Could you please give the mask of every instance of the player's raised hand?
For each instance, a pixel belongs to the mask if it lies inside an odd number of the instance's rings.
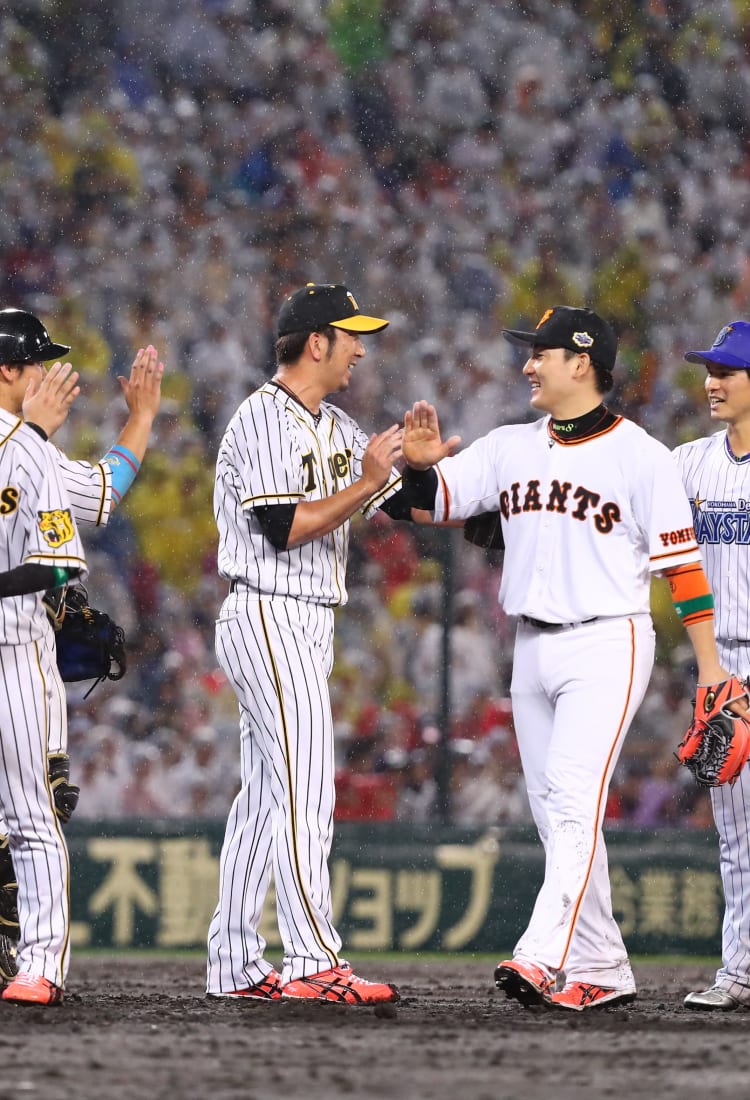
[[[394,465],[401,456],[403,431],[399,425],[394,425],[382,433],[371,436],[363,456],[362,465],[362,478],[372,483],[374,491],[381,488],[386,484],[390,476]]]
[[[27,387],[22,404],[23,419],[39,426],[50,439],[64,422],[75,399],[80,393],[79,372],[73,370],[70,363],[55,362],[49,369],[37,377],[32,377]]]
[[[143,415],[153,420],[159,410],[161,398],[161,384],[164,371],[164,364],[158,361],[158,351],[150,345],[146,348],[138,351],[133,362],[129,378],[117,376],[131,415]]]
[[[412,411],[406,411],[402,444],[402,452],[408,464],[414,468],[424,470],[434,465],[442,459],[452,454],[461,441],[461,437],[456,435],[443,442],[441,438],[438,416],[434,406],[425,401],[419,401],[413,404]]]

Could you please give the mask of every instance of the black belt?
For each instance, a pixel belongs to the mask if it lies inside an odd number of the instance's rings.
[[[245,588],[249,587],[248,583],[241,579],[235,578],[230,581],[229,592],[233,593],[239,588]]]
[[[522,614],[520,618],[523,623],[541,631],[548,631],[569,629],[594,622],[600,617],[597,616],[577,622],[567,623],[552,623],[536,619]]]

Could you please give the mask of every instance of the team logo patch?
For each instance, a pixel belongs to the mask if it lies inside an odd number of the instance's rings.
[[[552,309],[547,309],[537,324],[535,329],[539,329],[553,314],[554,310]]]
[[[359,312],[359,308],[357,303],[353,295],[350,291],[347,291],[346,297],[350,302],[355,312]]]
[[[712,347],[718,347],[726,340],[733,330],[733,326],[731,324],[723,327],[717,336]]]
[[[588,332],[574,332],[572,336],[572,341],[577,347],[588,348],[594,344],[594,340]]]
[[[66,543],[72,541],[75,535],[75,530],[71,514],[69,509],[59,509],[55,510],[38,512],[38,526],[45,540],[50,547],[57,548]]]

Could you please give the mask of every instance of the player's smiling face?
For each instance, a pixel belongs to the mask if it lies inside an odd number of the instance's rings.
[[[750,420],[750,378],[744,369],[733,369],[707,364],[707,376],[705,382],[705,388],[712,419],[733,423],[739,420]]]
[[[329,341],[328,350],[323,362],[329,384],[326,392],[332,393],[344,390],[348,387],[351,377],[352,371],[358,360],[367,353],[360,337],[356,334],[337,328],[335,340]]]
[[[531,384],[530,403],[533,408],[559,416],[567,415],[569,402],[576,397],[577,391],[573,378],[574,359],[566,358],[566,350],[559,348],[543,348],[534,346],[522,372]]]

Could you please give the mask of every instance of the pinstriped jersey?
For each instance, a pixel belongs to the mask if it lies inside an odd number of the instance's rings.
[[[632,422],[620,417],[598,434],[561,444],[549,433],[549,416],[532,423],[500,427],[439,465],[435,520],[462,518],[499,508],[506,550],[499,599],[508,615],[527,615],[548,622],[577,622],[589,618],[650,612],[650,574],[701,559],[693,530],[690,506],[674,460],[668,449]]]
[[[702,553],[704,566],[715,600],[715,630],[717,639],[750,641],[750,493],[750,456],[737,459],[729,447],[726,429],[678,447],[674,452],[692,508],[694,525]]]
[[[84,554],[69,501],[54,453],[38,435],[10,413],[0,409],[0,573],[26,563],[39,564],[79,569],[83,580],[87,572]],[[41,593],[31,593],[24,596],[0,598],[0,644],[23,644],[39,638],[49,629],[48,619],[41,601]]]
[[[349,520],[330,533],[289,550],[277,551],[265,537],[254,513],[255,507],[321,500],[349,486],[361,477],[363,456],[369,439],[350,416],[336,406],[323,402],[317,415],[312,414],[296,397],[271,380],[243,401],[228,425],[218,452],[213,509],[219,533],[218,568],[221,577],[243,580],[255,594],[270,596],[287,596],[331,606],[346,604],[347,597],[345,580],[348,552]],[[401,475],[395,470],[387,485],[361,507],[364,515],[370,517],[380,504],[401,487]]]
[[[106,461],[94,464],[83,461],[70,459],[60,450],[50,443],[54,450],[70,502],[74,517],[77,523],[89,523],[97,526],[106,524],[112,508],[111,471]]]

